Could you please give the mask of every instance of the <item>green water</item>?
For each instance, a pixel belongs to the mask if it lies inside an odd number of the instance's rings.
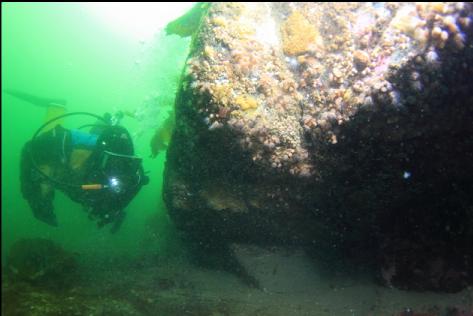
[[[471,182],[463,176],[472,168],[461,168],[471,155],[471,142],[462,138],[468,126],[471,79],[466,74],[471,64],[471,33],[450,34],[473,21],[472,6],[459,4],[454,9],[440,3],[431,11],[421,5],[369,3],[353,12],[353,4],[269,3],[234,5],[202,3],[166,30],[183,35],[204,20],[194,52],[220,56],[211,62],[211,76],[200,76],[207,67],[196,57],[196,79],[179,97],[183,100],[194,91],[205,91],[220,62],[233,63],[215,82],[237,82],[232,89],[233,104],[225,105],[218,89],[191,100],[198,101],[211,97],[223,104],[210,104],[200,125],[193,126],[196,110],[182,115],[172,157],[178,162],[170,170],[168,193],[176,209],[176,221],[185,231],[180,240],[161,198],[166,151],[151,159],[150,139],[172,113],[178,82],[190,49],[191,39],[165,35],[164,27],[193,7],[190,3],[2,3],[2,89],[16,89],[39,97],[67,99],[69,112],[88,112],[98,115],[120,111],[140,113],[137,118],[125,117],[121,123],[133,137],[136,155],[143,158],[143,167],[150,179],[125,209],[126,217],[118,233],[110,233],[111,224],[99,229],[80,205],[56,189],[54,206],[59,226],[54,228],[36,219],[20,191],[20,161],[22,149],[44,122],[46,110],[2,92],[2,288],[2,315],[362,315],[452,315],[473,315],[473,297],[469,224]],[[413,44],[397,27],[412,31],[410,24],[439,28],[440,21],[450,26],[441,30],[440,37],[451,36],[441,55],[433,46],[414,59],[400,67],[387,67]],[[317,19],[317,45],[309,45],[303,56],[284,56],[284,30],[313,28]],[[292,157],[284,158],[282,171],[269,171],[248,158],[267,146],[263,153],[274,162],[291,149],[301,177],[285,175]],[[353,58],[353,66],[341,89],[328,76],[352,62],[340,41],[347,34],[350,51],[369,58]],[[256,146],[246,154],[234,149],[234,142],[223,143],[229,135],[240,137],[237,126],[244,126],[245,146]],[[254,124],[253,108],[235,101],[241,97],[255,101],[265,111],[263,124]],[[204,121],[212,131],[228,118],[232,110],[238,119],[229,130],[206,136]],[[66,129],[93,123],[89,117],[73,116],[65,121]],[[358,109],[355,116],[335,122],[331,118],[340,99],[340,115]],[[464,288],[467,275],[469,287],[457,293],[431,292],[422,288]],[[394,110],[377,94],[389,85]],[[296,93],[307,91],[299,110],[290,100]],[[249,94],[248,79],[258,85],[259,102]],[[231,155],[226,159],[208,144],[214,141]],[[402,45],[384,50],[385,36]],[[392,68],[397,69],[390,80],[375,82]],[[363,97],[354,94],[356,83],[363,82]],[[245,36],[253,27],[256,22],[256,41]],[[342,135],[330,145],[320,137]],[[355,76],[359,65],[358,59],[368,75]],[[394,101],[404,93],[410,93],[405,103]],[[317,176],[307,178],[313,160]],[[203,180],[191,182],[207,170],[211,170]],[[204,137],[186,140],[194,131]],[[209,24],[224,29],[209,33]],[[456,40],[454,55],[446,49]],[[304,129],[304,141],[293,135]],[[190,170],[180,170],[190,160]],[[424,92],[413,92],[425,83]],[[420,133],[411,133],[418,123]],[[266,44],[273,45],[268,56]]]
[[[16,89],[40,96],[67,99],[69,112],[86,111],[101,115],[106,112],[121,110],[133,111],[142,106],[147,97],[157,93],[162,102],[155,111],[160,114],[150,119],[160,123],[172,108],[176,85],[188,52],[190,39],[164,35],[159,31],[150,37],[143,39],[128,31],[123,22],[105,18],[103,12],[114,13],[114,7],[104,8],[101,15],[82,3],[2,3],[2,88]],[[165,250],[169,246],[172,229],[161,196],[162,177],[165,153],[161,153],[156,159],[149,158],[150,153],[149,142],[153,134],[151,129],[142,131],[143,124],[127,117],[121,123],[133,134],[142,130],[141,136],[135,138],[135,151],[143,160],[144,169],[149,172],[150,184],[143,187],[126,209],[127,216],[119,232],[113,235],[109,231],[109,226],[99,230],[94,222],[90,221],[80,205],[70,200],[57,190],[54,203],[59,226],[51,227],[35,219],[26,201],[21,197],[19,171],[21,148],[44,121],[45,109],[14,98],[2,92],[2,263],[11,244],[19,239],[27,237],[44,237],[58,242],[67,249],[89,256],[138,256],[144,252]],[[158,7],[154,4],[158,21],[161,26],[183,13],[190,5],[162,4]],[[87,118],[73,117],[65,122],[66,127],[75,128]],[[150,230],[150,218],[153,218]]]

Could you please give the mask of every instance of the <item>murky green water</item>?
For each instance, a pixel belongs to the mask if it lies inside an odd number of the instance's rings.
[[[377,19],[393,18],[394,26],[410,34],[421,23],[411,13],[428,8],[408,3],[408,9],[377,3],[357,4],[314,4],[248,3],[244,4],[202,3],[175,21],[192,7],[193,3],[2,3],[2,267],[6,277],[2,279],[2,314],[13,315],[411,315],[473,315],[473,290],[471,285],[456,294],[404,289],[391,282],[397,271],[395,255],[376,258],[367,254],[366,263],[390,259],[372,272],[367,264],[353,264],[356,260],[331,255],[341,243],[367,239],[357,223],[364,215],[372,223],[370,200],[382,200],[385,188],[364,180],[374,174],[386,188],[394,188],[392,200],[408,207],[394,207],[399,235],[400,245],[419,229],[415,215],[402,222],[418,206],[436,212],[425,200],[410,202],[413,184],[423,187],[414,162],[431,160],[417,157],[417,150],[401,149],[414,158],[407,169],[396,169],[388,163],[378,170],[377,163],[392,153],[372,139],[357,147],[359,134],[346,123],[347,140],[331,136],[328,147],[336,159],[327,159],[327,165],[342,166],[340,176],[326,165],[330,193],[316,188],[311,169],[308,149],[316,151],[307,139],[293,138],[300,151],[291,176],[274,179],[283,160],[292,163],[292,142],[287,141],[289,151],[283,155],[285,140],[267,132],[275,125],[285,137],[303,127],[305,138],[318,127],[317,112],[303,107],[325,106],[318,98],[293,108],[298,119],[284,120],[297,86],[291,75],[308,91],[325,89],[340,101],[340,113],[345,112],[342,102],[350,102],[353,89],[333,89],[342,73],[336,68],[328,86],[314,84],[329,80],[316,69],[338,65],[338,51],[311,44],[313,36],[333,40],[332,32],[342,31],[372,48],[373,81],[366,81],[366,85],[378,84],[375,74],[387,70],[385,58],[378,58]],[[127,128],[133,138],[136,155],[143,158],[143,167],[150,180],[125,208],[126,217],[118,233],[110,233],[111,224],[99,229],[80,205],[56,189],[53,208],[60,225],[54,228],[36,219],[21,193],[20,166],[22,148],[45,121],[46,109],[15,98],[3,89],[14,89],[40,97],[67,99],[68,112],[86,112],[101,116],[105,113],[127,113],[119,124]],[[274,152],[284,158],[267,165],[274,169],[267,175],[251,163],[263,158],[259,153],[240,165],[241,152],[230,158],[217,134],[232,124],[237,129],[254,126],[244,132],[246,144]],[[150,141],[156,138],[156,129],[167,125],[174,113],[176,92],[186,58],[190,57],[176,107],[179,119],[168,163],[166,185],[167,201],[174,206],[173,218],[185,233],[181,234],[175,229],[162,198],[165,150],[152,159]],[[460,20],[471,44],[471,5],[458,4],[455,10],[443,4],[428,5],[451,30],[459,31],[452,21]],[[419,250],[418,264],[426,280],[443,277],[462,282],[463,270],[448,269],[441,258],[425,263]],[[305,54],[294,58],[295,51],[277,47],[284,41],[283,30],[299,29],[299,36],[314,27],[304,15],[328,25],[322,32],[290,40],[287,49],[298,40],[312,45],[298,47]],[[346,54],[353,74],[368,66],[369,55],[360,49],[356,57]],[[67,117],[63,126],[71,129],[95,122],[85,115]],[[468,48],[462,72],[471,62],[471,47],[461,33],[456,35],[456,49]],[[174,20],[167,32],[187,36],[204,20],[189,56],[191,37],[166,36],[164,27]],[[380,228],[391,226],[384,218],[379,226],[368,226],[369,236],[391,236]],[[471,236],[471,230],[457,233],[447,222],[445,237]],[[432,50],[425,56],[435,71],[439,71],[438,55]],[[402,109],[393,90],[394,119],[409,109]],[[361,244],[346,253],[362,257],[369,245]],[[362,166],[351,161],[352,147],[360,148]],[[236,96],[257,85],[261,104],[251,95]],[[468,180],[465,185],[465,201],[458,208],[471,210],[467,193],[472,183]],[[332,219],[321,221],[318,208],[332,211]],[[266,107],[268,116],[254,116],[253,110]],[[351,149],[337,156],[338,141]],[[466,254],[463,265],[471,271],[471,254]],[[348,12],[353,21],[341,21],[340,12]],[[461,80],[463,94],[472,81]],[[455,143],[471,150],[471,141],[460,142]],[[359,101],[373,105],[371,95]],[[252,40],[245,39],[254,27],[256,31]],[[452,194],[452,209],[456,207],[457,195]],[[451,213],[453,219],[472,216]],[[348,6],[361,6],[359,11],[349,11]],[[405,200],[396,190],[409,192]],[[463,15],[448,16],[450,9]],[[467,240],[459,243],[469,251]],[[256,121],[268,118],[259,128]],[[448,35],[442,30],[437,41]],[[207,97],[220,99],[214,105]],[[434,162],[444,163],[442,154]],[[413,72],[409,78],[422,76]],[[335,196],[331,192],[343,187]],[[331,229],[326,231],[319,221]]]
[[[169,224],[161,197],[162,174],[165,154],[161,153],[156,159],[150,159],[149,142],[153,134],[152,128],[144,129],[143,124],[153,126],[166,117],[171,109],[178,77],[187,54],[190,38],[181,39],[177,36],[166,36],[158,31],[153,33],[150,21],[135,22],[135,30],[130,23],[134,17],[133,6],[124,7],[128,14],[113,6],[105,7],[73,3],[62,3],[22,4],[2,4],[2,88],[16,89],[43,97],[55,97],[67,99],[70,112],[85,111],[100,115],[119,110],[132,112],[143,107],[150,97],[159,95],[158,101],[151,104],[154,114],[159,114],[153,119],[139,121],[126,117],[121,123],[135,136],[135,150],[144,160],[143,164],[151,179],[150,184],[144,187],[126,209],[127,217],[120,231],[112,236],[108,228],[98,229],[79,205],[57,191],[54,203],[59,225],[56,229],[35,219],[26,201],[22,198],[20,190],[19,171],[21,148],[44,121],[46,110],[2,93],[2,262],[11,244],[18,239],[28,237],[44,237],[58,242],[67,249],[95,256],[125,255],[134,256],[144,251],[162,248],[166,238],[162,233]],[[162,26],[183,12],[188,5],[155,4],[146,10],[151,15],[153,9],[157,20],[154,25]],[[150,216],[159,216],[160,236],[147,236],[146,224]],[[75,128],[88,118],[74,116],[65,122],[66,127]]]

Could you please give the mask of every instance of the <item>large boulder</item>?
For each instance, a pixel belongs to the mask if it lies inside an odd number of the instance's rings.
[[[300,245],[325,258],[329,263],[342,258],[373,267],[383,283],[403,288],[457,291],[472,282],[473,270],[473,136],[473,40],[472,5],[467,3],[215,3],[208,8],[195,34],[176,100],[176,125],[167,155],[164,184],[164,197],[171,216],[203,259],[229,251],[229,243]]]

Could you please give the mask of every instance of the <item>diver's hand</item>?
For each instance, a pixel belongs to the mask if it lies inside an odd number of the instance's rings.
[[[96,225],[100,228],[107,224],[112,223],[112,228],[111,226],[110,232],[113,234],[117,232],[121,226],[122,223],[125,217],[125,212],[122,210],[117,210],[119,211],[115,211],[105,214],[106,215],[101,215]]]
[[[49,204],[51,203],[38,203],[40,204],[36,204],[33,208],[33,213],[35,217],[36,218],[51,226],[58,226],[56,215],[54,214],[52,206],[52,202],[50,206]]]
[[[113,234],[117,232],[120,228],[126,215],[124,211],[123,210],[119,212],[110,230],[111,233]]]

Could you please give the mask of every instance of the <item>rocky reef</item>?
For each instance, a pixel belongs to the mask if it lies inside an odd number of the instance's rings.
[[[22,239],[13,244],[7,257],[6,274],[13,282],[23,282],[28,283],[34,286],[40,285],[44,287],[58,290],[62,290],[71,286],[76,281],[78,276],[77,272],[78,264],[76,255],[65,250],[59,245],[50,240],[42,238],[32,238],[30,239]]]
[[[231,253],[230,243],[297,245],[330,263],[342,261],[369,267],[383,284],[404,289],[457,291],[473,283],[473,153],[473,45],[473,5],[467,3],[212,3],[193,36],[192,47],[181,80],[175,106],[175,128],[167,154],[163,194],[171,216],[201,260],[212,261],[212,254]]]

